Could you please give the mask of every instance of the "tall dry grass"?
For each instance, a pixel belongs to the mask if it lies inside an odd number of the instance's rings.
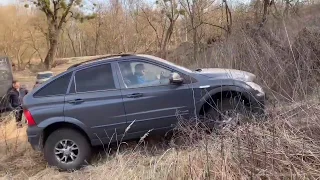
[[[15,121],[14,114],[10,113],[5,116],[2,116],[0,120],[0,177],[6,176],[8,174],[15,174],[22,171],[26,175],[30,176],[37,173],[33,171],[38,171],[40,166],[43,170],[43,159],[40,154],[33,151],[27,141],[26,132],[26,127],[24,122],[24,127],[18,128]]]
[[[87,179],[194,179],[318,179],[320,175],[320,125],[319,121],[320,111],[319,100],[313,100],[293,104],[267,110],[269,118],[265,121],[258,121],[252,124],[245,124],[232,131],[226,129],[218,134],[209,134],[194,126],[180,123],[178,134],[168,141],[158,141],[154,142],[147,140],[140,144],[131,144],[119,151],[115,148],[116,153],[111,153],[106,156],[97,156],[91,165],[81,170],[72,173],[60,172],[52,168],[47,168],[40,155],[35,155],[31,149],[15,150],[5,158],[0,161],[3,179]],[[100,151],[101,155],[110,151]],[[24,145],[19,143],[19,147]]]

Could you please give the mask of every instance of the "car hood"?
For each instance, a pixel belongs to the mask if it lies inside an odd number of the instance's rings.
[[[204,68],[206,69],[201,69],[201,71],[197,73],[208,77],[212,79],[232,79],[244,81],[248,82],[249,81],[253,81],[256,77],[254,74],[244,71],[233,69],[214,68]]]

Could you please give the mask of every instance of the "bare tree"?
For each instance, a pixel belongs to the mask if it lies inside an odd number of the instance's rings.
[[[191,29],[192,33],[193,41],[193,57],[196,62],[198,60],[199,42],[201,41],[201,37],[199,31],[199,29],[203,27],[204,26],[210,26],[212,27],[221,29],[229,33],[231,27],[228,28],[228,19],[230,19],[231,18],[227,18],[227,28],[220,26],[209,22],[212,18],[209,13],[210,13],[210,8],[212,8],[215,1],[213,0],[180,0],[180,4],[184,9],[186,13],[185,14],[186,17],[189,22],[187,28],[187,29]]]
[[[39,58],[40,58],[42,64],[43,62],[43,57],[42,59],[41,49],[38,44],[37,41],[36,37],[35,36],[35,32],[30,29],[28,29],[28,31],[30,39],[31,43],[30,41],[30,45],[35,51],[35,53],[37,53]]]
[[[183,9],[179,7],[179,4],[177,0],[160,0],[156,1],[156,3],[157,7],[161,10],[159,14],[155,14],[151,11],[144,8],[142,8],[142,11],[147,21],[154,31],[156,35],[157,43],[161,53],[161,57],[166,57],[167,49],[167,47],[171,39],[177,20],[178,19],[180,15],[184,14],[184,10]],[[160,31],[158,27],[158,26],[160,25],[161,26]]]
[[[300,8],[304,2],[296,0],[275,1],[271,0],[253,0],[255,7],[245,5],[241,6],[231,6],[230,1],[226,0],[217,1],[213,0],[158,0],[156,4],[148,0],[72,0],[22,0],[18,2],[28,2],[29,8],[24,8],[20,5],[0,6],[0,53],[8,55],[15,61],[21,62],[32,59],[32,63],[37,62],[51,62],[50,58],[54,56],[64,57],[129,52],[140,52],[154,54],[159,54],[163,57],[167,56],[168,49],[175,48],[185,41],[193,42],[193,60],[199,60],[200,53],[205,51],[206,46],[202,46],[202,42],[212,43],[218,37],[227,36],[233,31],[239,30],[239,25],[249,24],[256,16],[255,26],[265,24],[269,17],[281,20],[284,15],[295,12],[296,6]],[[82,21],[87,18],[84,14],[96,13],[96,18]],[[189,48],[189,46],[182,46],[177,50]],[[96,8],[93,10],[87,10],[88,6]],[[95,7],[92,2],[100,2]],[[267,16],[270,12],[274,16]],[[19,44],[19,38],[23,43]]]
[[[227,0],[224,0],[222,1],[225,8],[226,20],[226,28],[229,35],[231,32],[232,23],[233,23],[231,10],[230,10]]]
[[[71,25],[67,28],[66,29],[66,33],[70,41],[75,58],[77,55],[77,53],[74,40],[72,36],[74,36],[74,31],[75,33],[74,27],[73,29],[72,24],[69,24]]]
[[[100,42],[101,34],[102,29],[101,28],[103,24],[102,16],[103,16],[101,12],[99,11],[98,15],[95,22],[95,40],[94,53],[96,54],[100,54],[99,47]]]
[[[47,69],[50,69],[57,51],[57,48],[60,35],[64,24],[69,21],[71,17],[83,19],[83,18],[80,13],[76,11],[78,7],[78,9],[82,7],[83,7],[82,1],[80,0],[28,0],[30,4],[26,4],[26,8],[33,4],[34,5],[41,11],[45,14],[47,20],[48,28],[48,34],[49,44],[50,46],[44,62]]]
[[[160,0],[155,2],[157,2],[157,3],[160,7],[163,15],[165,15],[169,22],[169,24],[166,30],[164,39],[161,46],[161,53],[162,57],[166,57],[167,46],[170,40],[173,33],[174,28],[177,20],[182,13],[183,15],[185,11],[182,9],[178,7],[178,3],[177,0]]]

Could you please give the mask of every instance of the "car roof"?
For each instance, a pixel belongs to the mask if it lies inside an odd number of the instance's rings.
[[[84,65],[94,64],[95,63],[103,61],[107,61],[112,60],[123,57],[130,56],[136,56],[133,54],[113,54],[105,56],[104,56],[97,58],[89,60],[75,64],[69,67],[68,70],[71,69]]]
[[[110,54],[112,55],[108,55],[93,59],[75,64],[69,67],[65,72],[67,72],[71,71],[75,68],[80,67],[84,67],[101,63],[101,62],[110,61],[114,61],[119,59],[121,60],[128,57],[139,57],[145,60],[148,60],[168,65],[172,67],[177,68],[184,71],[189,73],[192,72],[191,70],[184,67],[171,62],[156,56],[144,54]]]
[[[145,59],[151,60],[162,63],[167,64],[172,66],[176,66],[178,65],[174,64],[171,62],[160,58],[152,55],[142,54],[110,54],[112,55],[108,55],[100,57],[82,62],[75,64],[71,66],[67,69],[67,71],[74,68],[79,67],[81,67],[98,63],[106,61],[111,61],[127,57],[139,57]]]

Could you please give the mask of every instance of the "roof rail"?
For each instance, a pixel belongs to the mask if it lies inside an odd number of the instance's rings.
[[[135,54],[112,54],[110,55],[103,56],[93,59],[89,60],[75,64],[69,67],[67,70],[77,67],[83,64],[91,62],[96,61],[107,58],[118,57],[120,57],[131,56]]]

